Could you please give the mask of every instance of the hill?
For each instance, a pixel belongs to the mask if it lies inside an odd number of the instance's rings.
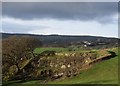
[[[93,45],[97,46],[95,45],[107,45],[107,47],[116,46],[118,43],[118,39],[116,38],[99,37],[95,36],[79,36],[65,35],[42,35],[28,34],[15,34],[5,33],[1,33],[2,35],[2,39],[8,38],[8,37],[16,35],[17,36],[29,36],[37,38],[41,40],[43,45],[43,46],[52,47],[67,47],[73,45],[84,45],[88,43],[88,44],[90,43],[93,47]]]

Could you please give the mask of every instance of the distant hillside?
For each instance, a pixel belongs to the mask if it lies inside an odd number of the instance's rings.
[[[45,46],[60,46],[65,47],[63,46],[67,47],[66,46],[74,45],[78,45],[83,44],[84,41],[86,41],[90,42],[95,43],[99,42],[108,44],[112,45],[117,44],[118,40],[117,38],[109,38],[105,37],[91,36],[79,36],[65,35],[42,35],[28,34],[14,34],[6,33],[2,33],[2,39],[8,38],[8,37],[16,35],[17,36],[29,36],[37,38],[41,40],[44,47]]]

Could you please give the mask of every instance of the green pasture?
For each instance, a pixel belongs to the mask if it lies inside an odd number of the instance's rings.
[[[42,47],[40,48],[36,48],[34,51],[34,53],[40,54],[41,53],[44,51],[50,51],[63,52],[68,51],[68,49],[67,48],[57,47]]]

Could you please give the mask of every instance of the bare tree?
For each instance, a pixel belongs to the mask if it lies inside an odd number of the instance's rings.
[[[36,38],[33,38],[29,36],[23,36],[21,37],[14,36],[10,37],[6,39],[5,38],[2,42],[2,52],[3,66],[5,62],[6,64],[6,62],[10,64],[11,65],[16,65],[18,69],[19,72],[20,69],[18,65],[21,59],[22,58],[24,57],[28,59],[30,58],[34,58],[35,57],[34,52],[33,52],[36,47],[41,46],[41,42]]]

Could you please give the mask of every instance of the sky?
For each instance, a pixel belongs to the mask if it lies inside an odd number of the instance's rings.
[[[114,37],[118,37],[118,3],[116,2],[3,2],[2,5],[2,31],[0,32],[11,33],[20,33],[37,34],[50,35],[50,34],[69,35],[90,35],[95,36]]]

